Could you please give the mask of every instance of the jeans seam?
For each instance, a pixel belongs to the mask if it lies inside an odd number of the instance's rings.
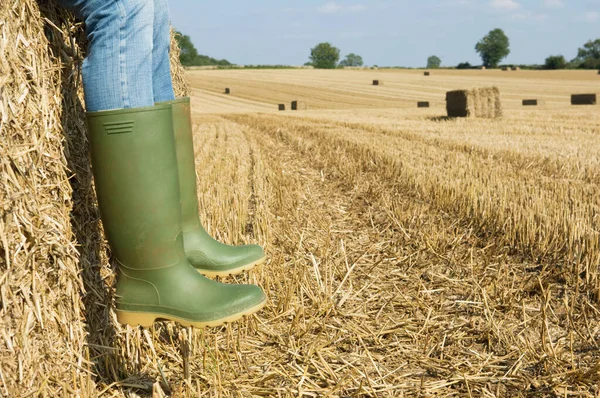
[[[122,0],[118,0],[117,3],[120,15],[119,34],[119,65],[120,73],[121,93],[121,97],[124,108],[128,108],[132,105],[130,103],[127,73],[127,58],[126,49],[127,45],[126,40],[126,11],[124,6]]]

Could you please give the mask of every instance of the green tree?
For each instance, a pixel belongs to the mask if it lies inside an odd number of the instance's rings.
[[[175,34],[175,38],[180,50],[179,60],[183,66],[195,66],[218,65],[223,66],[232,65],[228,60],[218,60],[208,56],[199,54],[191,41],[189,36],[176,31]]]
[[[550,56],[546,58],[544,66],[544,69],[553,70],[561,69],[565,69],[567,65],[567,63],[563,55],[557,55],[555,56]]]
[[[327,42],[317,44],[313,49],[312,47],[310,55],[310,60],[314,68],[325,69],[331,69],[335,68],[339,60],[340,54],[340,50]]]
[[[353,53],[351,53],[345,56],[347,57],[339,63],[339,66],[344,67],[348,66],[349,67],[354,67],[363,66],[363,60],[361,56]]]
[[[189,36],[176,31],[175,34],[175,38],[180,50],[179,59],[182,65],[187,66],[192,65],[194,61],[197,57],[198,53],[191,40]]]
[[[471,64],[468,62],[462,62],[458,64],[456,68],[459,69],[471,69],[473,68]]]
[[[442,62],[440,58],[434,55],[431,56],[427,58],[427,68],[432,69],[436,69],[440,67]]]
[[[578,49],[578,55],[572,62],[580,68],[589,69],[600,69],[600,38],[593,41],[591,40],[586,43],[583,47]]]
[[[503,31],[502,29],[493,29],[476,44],[475,49],[479,54],[483,62],[484,66],[493,68],[498,66],[501,60],[510,54],[510,46],[509,39]]]

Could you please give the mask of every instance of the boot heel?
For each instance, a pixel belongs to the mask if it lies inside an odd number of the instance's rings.
[[[117,310],[116,313],[118,322],[122,324],[126,324],[132,326],[137,326],[148,327],[152,326],[156,319],[156,314],[121,311]]]

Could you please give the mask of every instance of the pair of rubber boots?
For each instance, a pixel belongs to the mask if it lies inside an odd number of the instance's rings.
[[[149,107],[86,113],[92,164],[98,202],[105,233],[115,259],[119,266],[116,307],[118,321],[125,324],[149,326],[159,319],[173,320],[185,326],[217,326],[256,312],[265,304],[266,298],[261,288],[254,285],[235,285],[219,283],[205,276],[224,276],[245,271],[264,261],[264,251],[258,245],[230,246],[217,242],[203,229],[199,221],[196,188],[196,178],[189,98],[183,98]]]

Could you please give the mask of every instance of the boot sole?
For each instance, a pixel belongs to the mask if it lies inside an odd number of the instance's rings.
[[[218,277],[225,277],[239,274],[245,271],[248,271],[265,262],[266,256],[262,257],[262,258],[250,263],[237,268],[227,270],[219,271],[212,270],[196,269],[199,273],[207,277],[213,278]]]
[[[209,321],[193,321],[179,317],[161,313],[140,312],[124,311],[116,310],[118,323],[134,326],[150,327],[158,320],[166,320],[176,322],[183,326],[187,327],[192,326],[198,328],[213,327],[220,326],[226,323],[234,322],[245,316],[253,314],[263,308],[267,300],[265,299],[260,303],[241,312],[225,317]]]

